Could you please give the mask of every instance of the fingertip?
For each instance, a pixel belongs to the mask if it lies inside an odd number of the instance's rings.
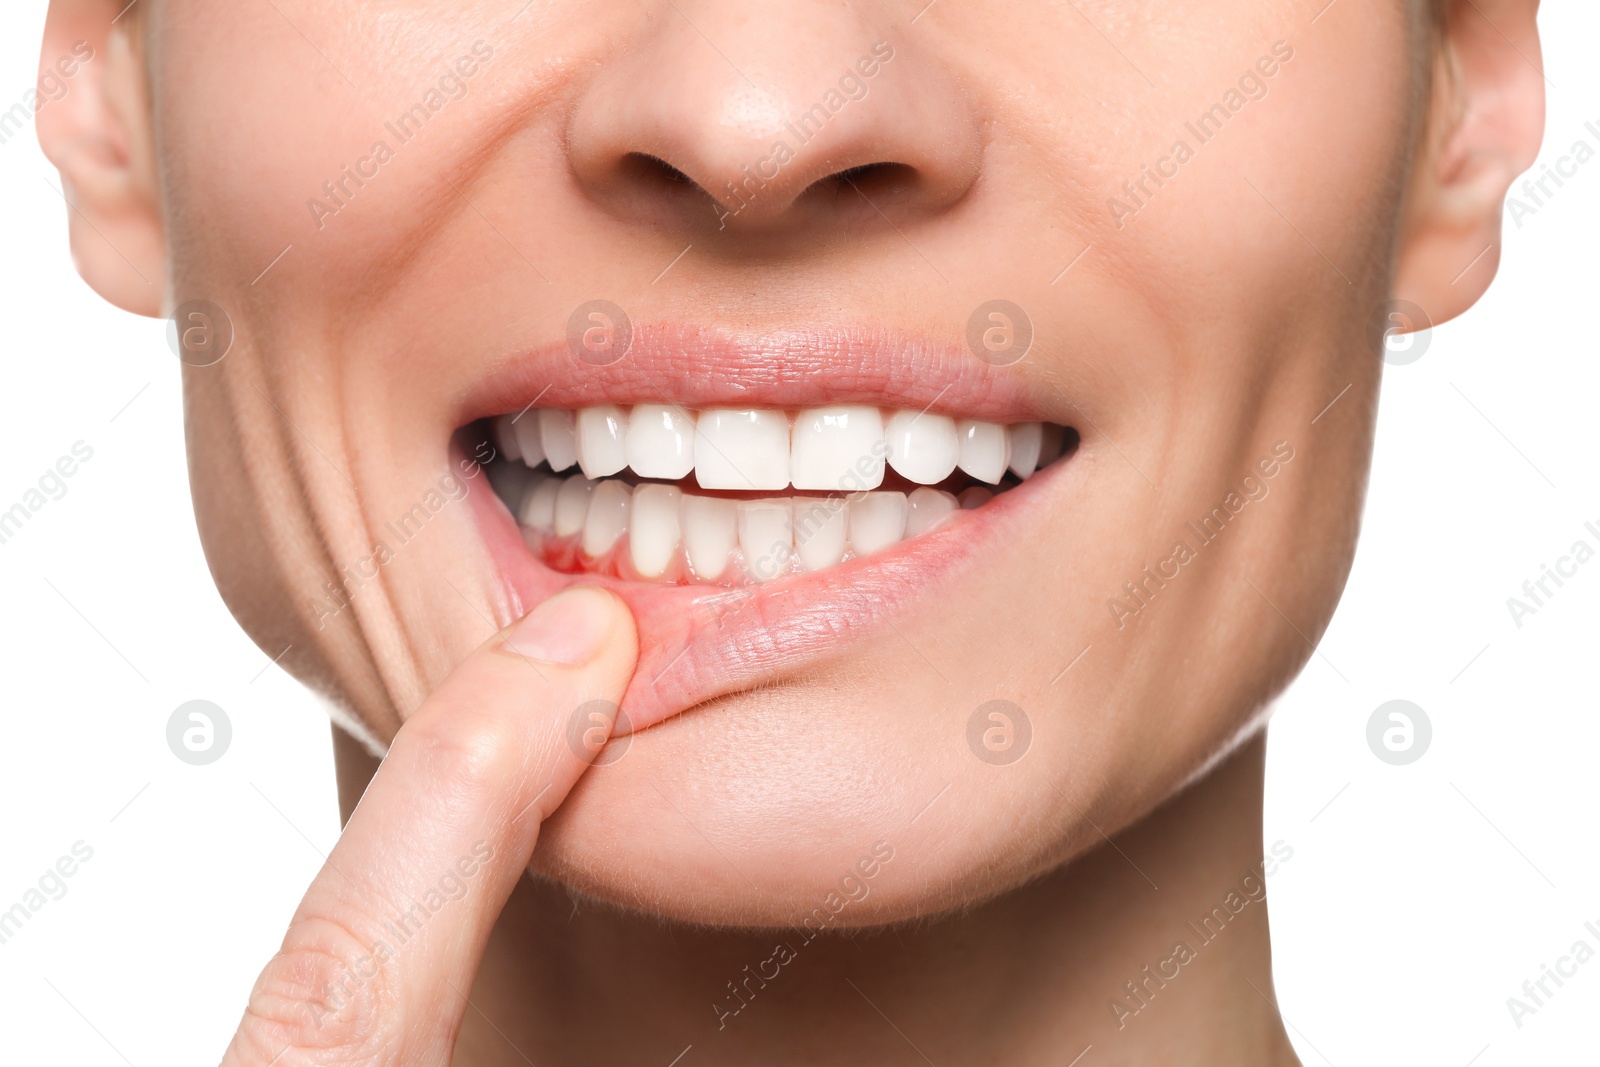
[[[502,647],[505,652],[539,662],[569,667],[586,665],[601,657],[602,653],[621,654],[631,660],[637,657],[637,634],[631,611],[619,596],[596,585],[572,585],[546,599],[506,631]]]

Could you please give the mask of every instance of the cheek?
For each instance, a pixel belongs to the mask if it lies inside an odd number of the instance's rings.
[[[1216,395],[1240,396],[1279,371],[1283,352],[1295,345],[1328,354],[1329,337],[1360,337],[1351,327],[1387,296],[1393,235],[1411,142],[1412,58],[1404,7],[1393,0],[1344,0],[1313,26],[1303,8],[1282,3],[1209,5],[1204,19],[1130,5],[1118,21],[1108,4],[1081,5],[1116,45],[1082,43],[1083,16],[1072,11],[1034,16],[1039,47],[1033,59],[1000,66],[984,61],[1007,47],[997,28],[968,11],[956,27],[969,48],[944,56],[975,83],[989,86],[994,138],[986,149],[987,226],[971,229],[964,254],[983,263],[989,287],[1071,322],[1067,346],[1110,324],[1121,342],[1115,371],[1136,393],[1179,376]],[[1254,100],[1239,84],[1252,74],[1264,89]]]
[[[1167,129],[1169,143],[1154,141],[1141,156],[1126,156],[1105,210],[1119,216],[1110,233],[1125,259],[1165,301],[1154,313],[1166,316],[1173,330],[1219,325],[1235,333],[1245,324],[1278,323],[1323,313],[1360,312],[1387,283],[1387,271],[1372,268],[1387,261],[1409,142],[1409,55],[1402,21],[1391,5],[1367,5],[1374,18],[1345,27],[1290,27],[1243,47],[1239,42],[1186,81],[1197,87],[1182,103],[1147,121],[1147,129]],[[1277,67],[1256,100],[1239,88],[1240,79],[1265,56]]]
[[[475,128],[474,121],[439,123],[409,144],[403,118],[420,105],[421,125],[433,114],[475,106],[474,93],[454,96],[442,86],[479,39],[475,29],[420,6],[406,27],[374,26],[360,9],[352,15],[308,0],[281,0],[277,7],[235,11],[194,0],[172,0],[161,13],[152,67],[166,183],[172,257],[182,283],[214,291],[219,278],[243,292],[275,255],[290,249],[272,275],[281,295],[315,307],[329,280],[342,278],[351,266],[403,242],[428,223],[442,161],[462,155],[458,132]],[[345,202],[359,202],[362,210],[329,222]]]

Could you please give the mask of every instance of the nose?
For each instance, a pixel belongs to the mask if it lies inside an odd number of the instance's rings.
[[[887,209],[900,226],[948,209],[975,183],[981,164],[979,122],[950,69],[916,47],[915,28],[876,26],[854,5],[802,5],[804,19],[784,12],[790,5],[756,8],[729,0],[680,0],[660,8],[627,53],[598,67],[575,104],[567,130],[567,150],[576,177],[591,200],[620,218],[684,227],[758,231],[823,224],[840,225]]]

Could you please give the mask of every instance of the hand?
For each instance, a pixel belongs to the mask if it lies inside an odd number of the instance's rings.
[[[494,923],[530,859],[542,821],[556,809],[599,750],[637,662],[637,637],[632,617],[618,598],[595,587],[565,589],[473,652],[402,727],[340,838],[294,915],[281,948],[258,978],[242,1021],[223,1059],[223,1067],[294,1067],[356,1064],[395,1067],[449,1064],[477,969]],[[611,702],[578,713],[589,700]]]

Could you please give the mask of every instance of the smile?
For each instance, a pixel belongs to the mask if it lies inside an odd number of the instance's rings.
[[[712,408],[694,411],[673,403],[532,409],[499,416],[480,430],[498,457],[488,465],[491,481],[533,554],[556,572],[606,575],[626,580],[739,586],[822,569],[886,551],[897,544],[948,525],[1060,459],[1075,441],[1071,430],[1048,422],[1001,423],[921,411],[838,404],[797,410]]]
[[[596,584],[621,596],[635,616],[642,654],[613,735],[633,733],[716,697],[779,679],[874,639],[900,640],[891,622],[946,592],[978,582],[999,555],[1052,535],[1050,515],[1080,492],[1092,469],[1076,428],[1060,421],[1065,404],[969,351],[880,329],[844,326],[731,334],[680,324],[636,324],[626,358],[595,365],[559,343],[507,351],[476,388],[455,398],[452,462],[486,468],[486,490],[465,496],[491,564],[498,616],[511,620],[572,583]],[[1093,403],[1077,397],[1071,405],[1092,420]]]

